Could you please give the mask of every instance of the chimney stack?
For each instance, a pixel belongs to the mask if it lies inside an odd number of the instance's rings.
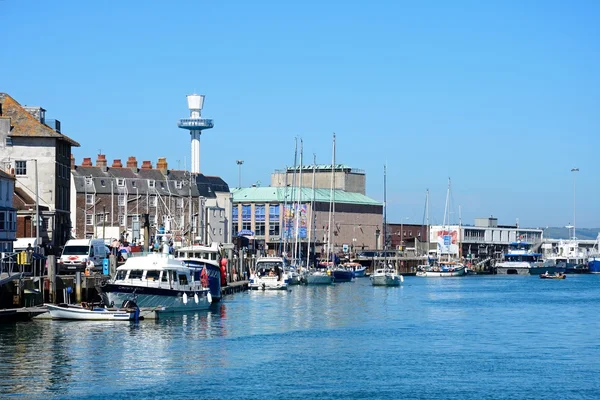
[[[96,167],[100,167],[105,173],[107,170],[107,162],[106,158],[104,154],[99,154],[96,161]]]
[[[134,156],[130,156],[127,161],[127,165],[126,163],[127,168],[133,169],[132,170],[133,172],[137,172],[138,171],[138,167],[136,158]]]
[[[152,166],[151,161],[143,161],[142,164],[141,169],[152,169]]]
[[[167,175],[168,168],[168,164],[167,163],[166,158],[159,158],[157,164],[157,169],[159,169],[163,175]]]
[[[75,158],[73,154],[72,153],[70,158],[71,166],[71,170],[75,170]]]
[[[85,167],[91,167],[93,166],[91,160],[91,158],[84,158],[83,161],[82,165],[80,166]]]
[[[112,168],[122,168],[123,166],[120,159],[114,159],[112,166]]]

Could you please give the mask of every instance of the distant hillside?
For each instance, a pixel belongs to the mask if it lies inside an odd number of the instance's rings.
[[[544,230],[544,238],[559,239],[569,239],[569,229],[562,227],[550,227],[545,229]],[[597,237],[599,231],[600,233],[600,228],[576,228],[576,235],[578,239],[587,240],[595,240]]]

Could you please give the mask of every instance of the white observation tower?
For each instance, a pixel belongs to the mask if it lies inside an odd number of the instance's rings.
[[[202,130],[213,128],[214,124],[212,119],[205,119],[201,117],[201,113],[204,101],[204,95],[192,94],[187,96],[187,101],[190,112],[190,117],[181,119],[178,122],[178,127],[180,128],[189,130],[191,137],[191,167],[190,172],[193,174],[200,174],[200,138]]]

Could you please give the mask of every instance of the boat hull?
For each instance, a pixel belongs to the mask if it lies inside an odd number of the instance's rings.
[[[333,277],[335,283],[347,282],[351,282],[354,277],[354,272],[350,270],[338,269],[332,271]]]
[[[451,270],[431,271],[418,271],[415,276],[424,277],[456,277],[465,275],[465,267],[461,267],[450,271]]]
[[[46,304],[47,307],[52,319],[76,320],[97,321],[105,321],[109,320],[114,321],[127,321],[134,320],[139,314],[139,310],[110,310],[102,308],[95,308],[91,310],[76,306],[64,305],[56,305]]]
[[[401,278],[400,275],[390,274],[388,275],[373,275],[370,277],[372,285],[375,286],[400,286],[401,282]]]
[[[263,277],[259,278],[254,275],[249,280],[248,288],[251,290],[288,290],[289,281],[291,279],[286,279],[275,277]]]
[[[328,285],[333,283],[333,277],[325,273],[321,273],[320,272],[316,273],[309,273],[304,276],[305,283],[308,285]]]
[[[356,269],[355,267],[354,274],[355,278],[364,277],[366,277],[366,267],[357,267]]]
[[[143,308],[147,308],[165,307],[161,312],[188,312],[206,310],[210,308],[212,298],[208,289],[197,291],[192,291],[176,290],[138,286],[133,286],[108,283],[102,290],[103,295],[107,304],[121,305],[127,300],[134,298],[137,305]]]
[[[595,274],[599,274],[600,272],[600,257],[591,257],[588,262],[589,272]]]
[[[503,265],[496,265],[496,273],[500,275],[538,275],[544,273],[554,274],[557,270],[555,265],[541,266],[504,265]]]

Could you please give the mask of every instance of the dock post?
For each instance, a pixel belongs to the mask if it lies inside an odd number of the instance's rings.
[[[76,303],[81,303],[82,299],[81,294],[81,272],[79,271],[77,271],[75,275],[75,289]]]
[[[49,255],[47,259],[48,273],[47,279],[49,280],[49,303],[56,304],[56,290],[57,284],[56,263],[56,259],[54,255]]]
[[[113,254],[112,253],[109,257],[109,274],[112,279],[115,275],[116,274],[117,262],[116,256]]]

